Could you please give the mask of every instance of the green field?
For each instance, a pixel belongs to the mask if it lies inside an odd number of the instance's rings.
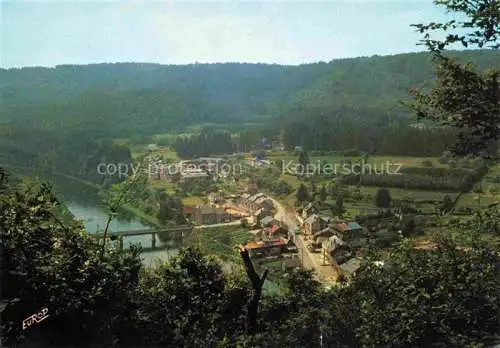
[[[186,240],[187,244],[199,247],[204,253],[214,255],[226,261],[231,261],[236,263],[240,261],[239,253],[233,248],[240,244],[245,244],[252,239],[252,235],[247,229],[236,226],[231,226],[229,227],[225,227],[200,230],[195,230],[191,236]]]
[[[194,196],[190,196],[182,199],[183,204],[186,205],[196,206],[200,205],[204,203],[204,200],[200,197]]]
[[[172,193],[174,193],[177,186],[176,184],[170,183],[165,180],[151,180],[150,183],[151,188],[160,189],[164,190],[168,193],[174,194]]]
[[[176,152],[169,148],[163,148],[156,150],[152,151],[148,149],[148,145],[130,145],[131,154],[133,159],[137,159],[139,156],[144,155],[148,153],[154,154],[158,154],[165,158],[166,159],[173,161],[175,161],[179,160],[178,156],[177,156]]]
[[[436,200],[441,201],[445,195],[449,195],[453,200],[458,194],[458,192],[449,191],[421,190],[415,190],[395,188],[388,188],[390,192],[393,199],[407,199],[415,201]],[[363,195],[370,195],[374,198],[379,187],[373,186],[361,186],[360,190]],[[354,189],[354,185],[350,187]]]

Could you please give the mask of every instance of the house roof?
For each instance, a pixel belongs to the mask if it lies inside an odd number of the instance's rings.
[[[282,230],[282,227],[276,224],[274,224],[271,228],[271,232],[274,233],[280,230],[281,228]]]
[[[253,214],[255,216],[257,216],[261,214],[264,210],[263,208],[260,208],[256,210],[255,211]]]
[[[284,228],[277,224],[274,224],[270,227],[268,227],[264,228],[264,231],[268,233],[272,233],[273,234],[280,230],[284,230]]]
[[[280,238],[280,239],[264,241],[252,241],[248,242],[245,248],[251,250],[267,248],[283,246],[285,244],[284,240]]]
[[[304,223],[312,223],[320,218],[319,217],[319,216],[315,214],[313,214],[311,215],[304,220]]]
[[[262,217],[261,222],[262,224],[266,224],[270,223],[275,219],[271,216],[267,216],[263,218]]]
[[[330,245],[329,251],[330,253],[336,250],[341,248],[345,248],[349,249],[349,247],[343,240],[338,237],[334,235],[335,236],[329,237]]]
[[[336,225],[336,229],[342,232],[343,232],[362,229],[362,228],[358,223],[354,222],[351,222],[347,223],[341,223]]]
[[[309,209],[313,208],[316,202],[310,202],[302,209],[306,210],[310,210]]]
[[[201,214],[216,214],[221,215],[226,214],[226,212],[224,208],[220,207],[216,208],[210,205],[206,204],[199,206],[199,211],[200,209]]]
[[[344,271],[351,274],[355,272],[359,269],[361,264],[361,260],[358,258],[353,258],[340,265],[340,268]]]
[[[294,267],[298,267],[300,265],[300,261],[299,258],[288,258],[290,259],[285,259],[282,264],[286,267],[289,268]]]
[[[331,241],[333,245],[344,245],[346,244],[343,240],[338,237],[334,235],[329,238],[329,241]]]
[[[262,197],[266,197],[265,194],[261,193],[258,193],[248,198],[249,201],[254,202],[258,199]]]
[[[331,231],[329,227],[327,227],[313,234],[313,239],[315,239],[326,234],[332,233],[331,232]]]
[[[325,222],[328,223],[333,220],[333,218],[329,216],[320,216],[320,219]]]
[[[264,197],[260,197],[255,200],[255,203],[259,204],[264,203],[267,199],[267,197],[263,196]]]
[[[224,204],[223,207],[227,213],[227,210],[231,210],[235,212],[237,212],[243,215],[249,215],[249,213],[246,209],[240,208],[240,207],[229,204]]]

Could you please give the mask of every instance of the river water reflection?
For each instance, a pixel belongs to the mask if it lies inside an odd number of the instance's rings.
[[[80,183],[64,178],[52,178],[51,182],[58,197],[63,201],[74,216],[78,219],[82,220],[86,230],[90,233],[103,232],[107,222],[108,216],[104,209],[100,204],[101,199],[97,191]],[[136,218],[132,217],[119,216],[111,221],[108,231],[112,233],[118,233],[122,231],[139,230],[148,229],[149,227]],[[149,265],[157,259],[166,260],[177,253],[177,249],[173,247],[156,251],[144,251],[141,256],[144,264]],[[133,236],[124,238],[124,247],[127,248],[132,244],[141,244],[143,248],[147,248],[151,246],[151,235],[144,235],[142,236]],[[156,246],[161,247],[166,245],[156,235]]]

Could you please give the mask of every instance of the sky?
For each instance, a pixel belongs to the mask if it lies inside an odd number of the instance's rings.
[[[433,5],[431,0],[398,0],[378,1],[372,0],[276,1],[147,1],[43,1],[1,0],[1,68],[32,66],[53,66],[61,64],[84,64],[110,62],[146,62],[166,64],[179,64],[224,62],[273,63],[294,65],[322,61],[327,62],[338,58],[393,54],[420,51],[425,48],[416,45],[420,37],[409,24],[448,20],[443,9]]]

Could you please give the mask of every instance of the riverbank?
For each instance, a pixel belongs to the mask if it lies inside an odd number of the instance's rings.
[[[156,218],[142,211],[127,204],[122,204],[120,208],[137,218],[143,223],[152,227],[160,228],[163,227]],[[99,192],[103,190],[102,187],[96,184],[73,176],[57,171],[51,170],[49,174],[54,174],[63,178],[68,179],[86,186],[95,190]],[[38,174],[37,170],[29,167],[6,165],[8,164],[0,164],[0,167],[8,168],[15,172],[16,170],[29,171]],[[23,175],[25,173],[18,173]]]

